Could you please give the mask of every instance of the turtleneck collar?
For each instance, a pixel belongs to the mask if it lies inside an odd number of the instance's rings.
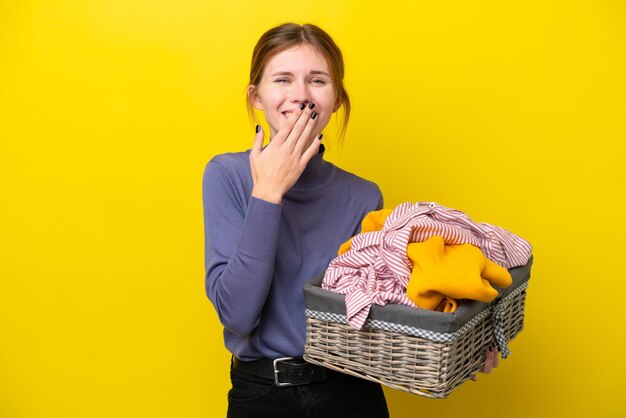
[[[290,190],[291,191],[305,191],[309,192],[323,188],[330,182],[335,171],[335,166],[323,159],[325,149],[324,144],[321,144],[319,148],[319,152],[310,160],[300,177]]]

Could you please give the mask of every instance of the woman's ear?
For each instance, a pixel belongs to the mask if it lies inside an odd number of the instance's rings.
[[[257,92],[257,88],[254,84],[249,84],[247,92],[249,101],[255,109],[263,111],[263,106],[260,100]]]
[[[334,113],[340,108],[342,104],[342,100],[341,97],[337,97],[337,99],[335,105],[333,109],[333,113]]]

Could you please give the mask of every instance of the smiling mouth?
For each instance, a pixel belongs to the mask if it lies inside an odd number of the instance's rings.
[[[281,112],[281,113],[285,118],[289,118],[290,116],[294,111],[290,110],[286,111]],[[319,115],[319,112],[318,113]]]

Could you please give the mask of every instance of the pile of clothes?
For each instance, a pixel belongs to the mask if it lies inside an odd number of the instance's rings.
[[[502,228],[490,224],[473,222],[465,213],[430,202],[406,203],[398,205],[394,210],[386,209],[369,213],[362,221],[361,232],[342,245],[338,252],[338,257],[331,261],[325,273],[321,288],[345,295],[348,324],[361,330],[373,303],[383,306],[389,302],[445,312],[454,312],[462,298],[490,302],[499,294],[495,287],[504,288],[511,285],[511,277],[507,269],[527,264],[531,256],[532,247],[526,240]]]

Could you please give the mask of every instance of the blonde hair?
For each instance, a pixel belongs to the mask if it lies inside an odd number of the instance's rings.
[[[342,54],[339,48],[330,36],[323,30],[317,26],[310,24],[301,25],[293,23],[286,23],[273,28],[265,32],[261,37],[254,48],[251,65],[249,85],[259,86],[266,64],[272,57],[281,52],[299,45],[306,44],[313,46],[323,55],[329,65],[333,87],[344,110],[344,117],[341,125],[340,138],[344,138],[350,115],[351,106],[349,97],[343,82],[344,76],[344,63]],[[254,110],[248,94],[247,101],[247,106],[250,117],[255,120]]]

